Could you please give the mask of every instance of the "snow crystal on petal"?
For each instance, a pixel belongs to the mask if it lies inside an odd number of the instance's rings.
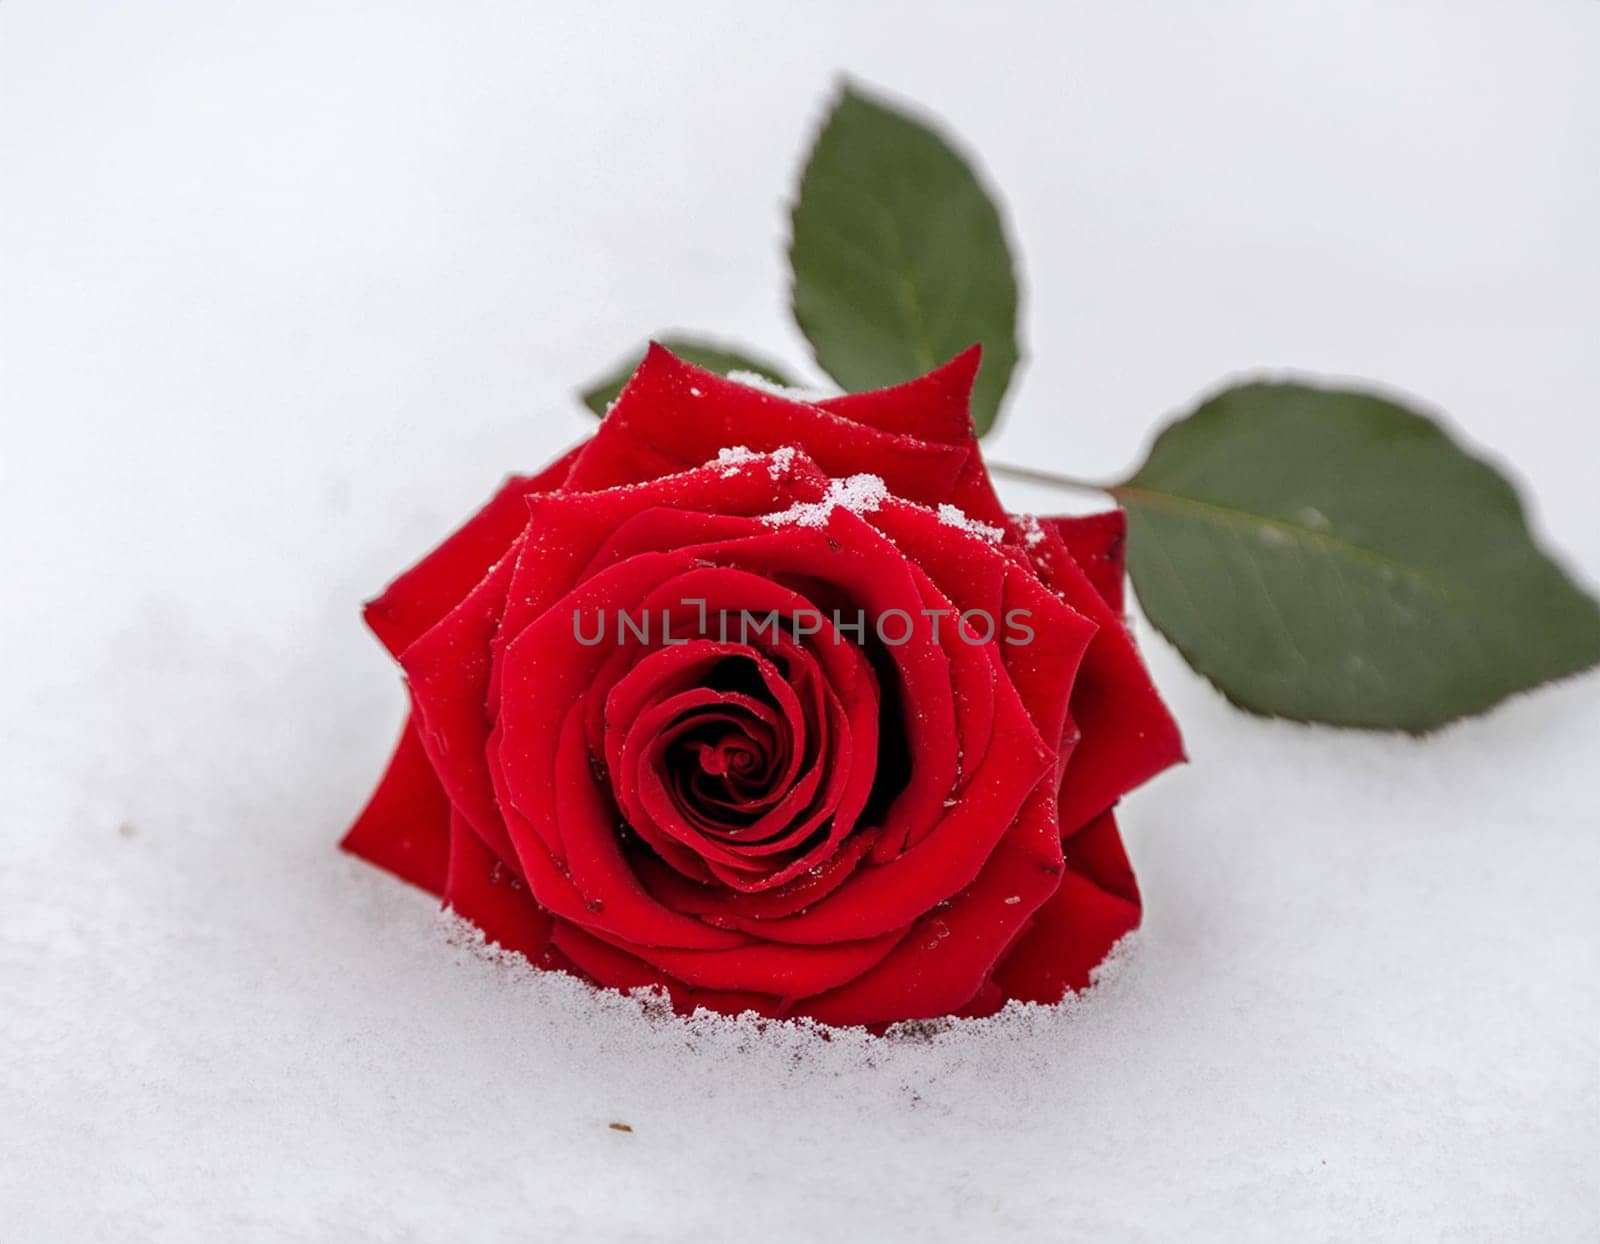
[[[1004,533],[1002,529],[969,517],[958,507],[944,502],[938,506],[938,517],[942,524],[960,529],[992,543],[998,543],[1003,539]]]
[[[739,467],[754,460],[760,456],[743,445],[734,445],[719,450],[716,459],[706,464],[723,467],[722,478],[730,478],[739,473]]]
[[[795,457],[798,451],[793,445],[784,445],[773,451],[770,456],[769,473],[774,480],[779,479],[792,471]]]
[[[876,511],[889,494],[882,477],[864,473],[830,481],[826,495],[818,502],[796,502],[786,510],[766,516],[764,521],[773,526],[789,525],[816,528],[825,526],[836,507],[860,514]]]
[[[1023,541],[1028,548],[1035,548],[1045,540],[1045,533],[1037,517],[1032,514],[1025,513],[1015,516],[1021,528]]]

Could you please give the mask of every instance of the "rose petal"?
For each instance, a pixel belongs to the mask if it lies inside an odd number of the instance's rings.
[[[797,454],[785,458],[778,471],[766,459],[757,458],[724,466],[704,466],[642,484],[610,488],[588,494],[552,493],[529,500],[530,522],[528,537],[519,543],[503,630],[511,638],[584,579],[598,573],[597,555],[625,522],[649,511],[689,510],[710,521],[768,514],[797,502],[814,502],[826,492],[826,480],[806,456]]]
[[[1053,796],[1044,783],[1031,796],[994,850],[976,879],[947,903],[922,916],[898,946],[869,972],[822,996],[807,999],[796,1009],[824,1022],[836,1024],[872,1024],[945,1015],[958,1010],[972,1000],[991,975],[994,965],[1035,911],[1045,904],[1062,880],[1062,854]]]
[[[1044,583],[1073,608],[1100,625],[1086,652],[1074,686],[1069,708],[1081,737],[1063,773],[1060,816],[1065,828],[1083,825],[1116,802],[1123,795],[1185,757],[1177,726],[1158,694],[1125,626],[1088,580],[1053,529],[1041,528],[1042,537],[1029,551]]]
[[[665,993],[678,1013],[689,1014],[700,1006],[729,1016],[749,1012],[776,1018],[781,1012],[781,999],[766,993],[693,989],[666,975],[658,968],[572,925],[558,925],[553,936],[563,952],[592,984],[622,990],[657,989]]]
[[[342,848],[433,894],[441,894],[446,881],[450,839],[450,804],[422,748],[414,722],[409,717],[386,770],[368,803],[340,844]]]
[[[509,558],[498,563],[458,606],[404,650],[399,659],[408,679],[419,736],[452,805],[463,814],[480,836],[504,857],[514,858],[490,777],[486,751],[492,723],[489,701],[491,645],[498,630],[513,567]]]
[[[1100,964],[1115,943],[1140,923],[1140,899],[1112,812],[1104,812],[1065,844],[1065,872],[1060,888],[1034,915],[1034,920],[993,976],[1007,998],[1049,1003],[1057,1002],[1069,991],[1086,987],[1093,969]]]
[[[955,484],[945,492],[897,489],[898,496],[927,505],[954,504],[970,517],[991,524],[1003,524],[1006,515],[990,479],[978,447],[970,412],[970,393],[981,363],[981,347],[975,345],[924,376],[888,388],[826,399],[817,404],[824,409],[885,431],[965,448],[969,455]]]
[[[620,949],[654,967],[659,974],[654,983],[682,982],[690,988],[775,993],[783,1000],[780,1009],[786,1011],[798,1000],[834,989],[872,969],[897,945],[905,930],[897,930],[872,939],[815,946],[785,945],[755,941],[727,950],[687,950],[623,942]],[[555,944],[578,960],[568,926],[558,921],[551,934]],[[581,930],[600,940],[616,942],[600,929],[591,927]]]
[[[800,911],[832,893],[850,877],[860,860],[870,851],[880,831],[868,828],[855,831],[825,862],[777,888],[746,893],[712,885],[699,884],[645,855],[635,860],[636,869],[649,890],[665,904],[682,913],[696,915],[716,927],[728,927],[734,917],[753,921],[774,920]]]
[[[449,867],[443,894],[445,905],[483,931],[489,941],[536,961],[548,943],[550,918],[533,899],[524,882],[483,841],[458,812],[452,817]]]
[[[702,464],[730,446],[741,445],[760,452],[792,447],[805,451],[829,476],[840,477],[866,472],[880,476],[897,496],[948,499],[970,456],[968,449],[885,432],[813,405],[794,401],[734,382],[685,362],[654,343],[573,468],[568,484],[575,489],[604,488]]]
[[[917,562],[960,613],[977,615],[976,625],[994,634],[989,648],[998,653],[1043,739],[1064,740],[1066,713],[1078,670],[1098,628],[1095,621],[1065,604],[1038,582],[1037,578],[985,540],[944,522],[926,509],[889,502],[872,515],[873,524],[890,536],[904,553]],[[1027,625],[1033,636],[1025,642],[1008,642],[1026,637],[1013,623]]]
[[[1121,614],[1125,611],[1125,576],[1126,512],[1119,508],[1085,516],[1038,517],[1037,523],[1053,530],[1062,540],[1071,556],[1114,613]]]

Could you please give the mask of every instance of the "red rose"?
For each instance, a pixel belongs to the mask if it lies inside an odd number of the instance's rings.
[[[434,893],[500,944],[608,987],[664,986],[678,1007],[810,1016],[840,1025],[992,1011],[1011,998],[1052,1002],[1082,984],[1116,939],[1138,924],[1141,903],[1111,811],[1120,796],[1181,757],[1181,742],[1122,625],[1122,515],[1032,520],[1007,516],[989,483],[966,408],[978,351],[896,388],[806,404],[725,380],[654,347],[592,438],[535,477],[513,477],[480,512],[368,606],[366,620],[406,672],[414,709],[389,769],[343,846]]]

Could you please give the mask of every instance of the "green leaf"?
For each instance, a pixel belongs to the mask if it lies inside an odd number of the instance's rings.
[[[821,367],[846,390],[856,391],[894,384],[925,373],[976,342],[984,347],[983,365],[973,390],[972,411],[980,435],[993,425],[1019,355],[1016,332],[1017,289],[1012,260],[996,206],[966,163],[935,130],[846,86],[806,163],[792,217],[793,312]]]
[[[1464,452],[1436,422],[1376,395],[1291,384],[1254,383],[1227,390],[1160,433],[1146,462],[1128,482],[1111,490],[1128,510],[1130,571],[1144,612],[1194,666],[1238,705],[1261,713],[1346,726],[1424,731],[1488,708],[1509,695],[1600,662],[1600,610],[1532,540],[1517,495],[1496,469]]]
[[[795,383],[776,365],[744,352],[709,343],[703,340],[677,336],[665,336],[655,339],[662,345],[690,363],[722,375],[737,371],[754,373],[780,385],[791,386]],[[614,401],[643,358],[645,352],[641,349],[580,392],[581,401],[595,414],[603,417],[610,404]]]

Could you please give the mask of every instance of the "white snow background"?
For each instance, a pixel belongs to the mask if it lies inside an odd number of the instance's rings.
[[[358,621],[358,606],[514,470],[536,467],[590,427],[572,392],[652,331],[683,326],[806,359],[785,309],[782,203],[839,70],[940,113],[1004,193],[1025,272],[1027,361],[992,456],[1098,477],[1127,471],[1160,421],[1232,372],[1270,366],[1378,378],[1436,403],[1466,442],[1514,464],[1538,526],[1591,588],[1600,580],[1600,74],[1600,3],[797,5],[7,3],[0,10],[3,369],[0,499],[0,1236],[7,1240],[1593,1240],[1600,1235],[1600,678],[1577,679],[1420,742],[1256,720],[1230,708],[1141,622],[1140,639],[1186,733],[1193,763],[1125,801],[1122,819],[1147,902],[1146,926],[1099,988],[1068,1004],[912,1040],[676,1020],[475,953],[420,894],[333,849],[379,773],[403,713],[397,673]]]

